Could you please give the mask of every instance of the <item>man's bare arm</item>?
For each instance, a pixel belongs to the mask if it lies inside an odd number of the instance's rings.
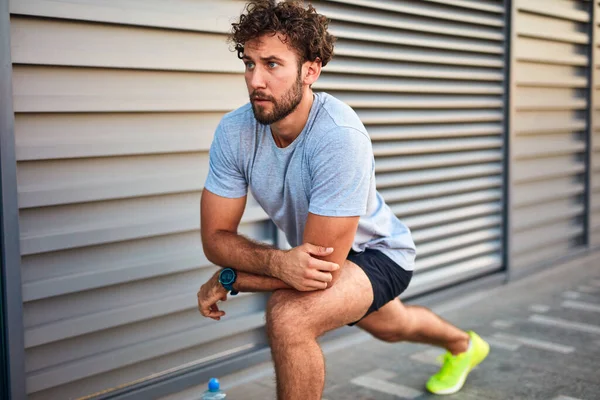
[[[236,270],[262,276],[277,278],[298,290],[311,290],[324,289],[332,279],[331,272],[340,268],[336,264],[318,259],[317,257],[330,255],[334,250],[312,245],[308,243],[287,251],[278,250],[267,245],[254,242],[236,232],[242,217],[246,202],[246,197],[234,199],[224,198],[205,190],[202,194],[201,209],[201,223],[202,241],[205,254],[210,261],[219,266],[236,268]]]
[[[337,264],[343,266],[353,243],[358,225],[359,217],[331,217],[318,215],[310,213],[308,215],[304,233],[304,242],[312,243],[321,246],[331,247],[335,249],[331,254],[319,257],[320,259],[332,262]],[[327,287],[331,287],[339,277],[341,270],[332,271],[332,281],[328,283]]]
[[[294,289],[279,279],[270,277],[256,275],[243,272],[238,272],[236,281],[233,285],[233,289],[239,292],[271,292],[280,289]]]

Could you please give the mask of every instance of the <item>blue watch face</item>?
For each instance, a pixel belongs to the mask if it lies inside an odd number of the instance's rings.
[[[221,271],[219,278],[222,284],[227,285],[232,284],[235,280],[236,276],[234,271],[230,269],[225,269]]]

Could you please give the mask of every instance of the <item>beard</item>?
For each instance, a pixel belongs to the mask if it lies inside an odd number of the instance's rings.
[[[250,98],[255,119],[261,124],[268,125],[275,123],[283,119],[292,113],[299,105],[303,97],[301,76],[298,74],[297,78],[288,91],[283,96],[280,100],[276,100],[274,97],[261,95],[260,93],[255,91],[251,94]],[[268,112],[265,107],[255,104],[252,100],[256,97],[268,100],[273,104],[272,112]]]

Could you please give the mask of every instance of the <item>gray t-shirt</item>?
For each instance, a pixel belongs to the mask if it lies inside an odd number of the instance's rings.
[[[308,213],[326,216],[360,216],[359,222],[352,249],[360,252],[367,248],[380,250],[406,270],[414,270],[415,246],[409,230],[393,213],[376,190],[374,160],[370,138],[364,126],[357,115],[349,106],[326,93],[316,93],[307,123],[301,133],[289,146],[282,148],[276,146],[269,126],[257,123],[249,103],[225,115],[216,130],[210,153],[209,171],[205,187],[209,191],[222,197],[237,198],[245,196],[249,187],[253,196],[294,247],[303,243],[303,235]]]

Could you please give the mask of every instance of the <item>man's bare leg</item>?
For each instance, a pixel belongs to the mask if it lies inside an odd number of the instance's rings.
[[[469,337],[467,333],[452,325],[441,318],[428,309],[420,306],[404,306],[399,299],[395,299],[360,321],[357,325],[379,339],[390,342],[406,341],[430,344],[445,348],[455,355],[467,350],[469,342]]]
[[[316,338],[328,331],[358,320],[366,313],[373,300],[373,294],[370,281],[361,268],[347,260],[338,280],[334,286],[326,290],[313,292],[300,292],[289,290],[279,290],[272,295],[267,308],[267,329],[276,371],[278,400],[291,400],[300,399],[313,400],[321,399],[324,383],[325,372],[323,355]]]

